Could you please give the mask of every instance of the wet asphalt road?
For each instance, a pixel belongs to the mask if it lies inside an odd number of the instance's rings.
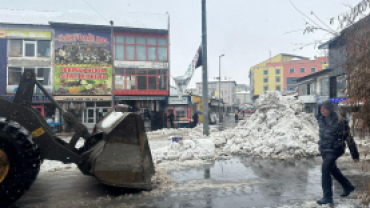
[[[131,192],[127,190],[112,189],[101,184],[92,177],[85,176],[78,172],[53,172],[41,173],[35,183],[27,193],[18,201],[17,206],[22,208],[45,207],[65,208],[100,207],[143,207],[190,208],[253,207],[276,207],[280,205],[297,203],[316,200],[321,196],[320,175],[320,159],[307,159],[286,161],[262,159],[247,157],[237,157],[226,161],[219,161],[193,168],[188,168],[184,170],[175,170],[168,173],[177,181],[176,187],[158,196],[145,196],[140,192]],[[357,191],[364,190],[370,176],[362,173],[360,164],[340,163],[339,166],[347,177],[356,185]],[[338,184],[334,182],[334,199],[338,201],[341,190]],[[120,195],[133,194],[132,198],[121,199]]]

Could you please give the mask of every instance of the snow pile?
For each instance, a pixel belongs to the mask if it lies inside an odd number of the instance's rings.
[[[196,160],[198,159],[203,160],[214,159],[215,155],[215,146],[211,139],[189,139],[187,140],[181,140],[178,142],[171,142],[168,146],[154,150],[152,150],[152,155],[154,159],[157,163],[163,160],[182,160],[180,161],[189,160]]]
[[[284,159],[296,156],[301,157],[319,155],[317,141],[319,140],[318,125],[316,120],[313,115],[303,112],[304,104],[302,101],[296,99],[292,96],[282,96],[280,92],[266,92],[259,97],[255,104],[257,110],[248,120],[240,121],[238,126],[233,129],[227,129],[219,133],[216,128],[210,130],[211,133],[209,137],[202,136],[202,128],[184,129],[165,129],[148,133],[148,139],[169,139],[173,137],[183,137],[185,142],[188,140],[195,142],[200,139],[208,139],[212,140],[216,148],[216,153],[221,154],[241,154]],[[165,154],[155,152],[158,157],[169,160],[176,159],[187,159],[187,147],[180,146],[171,146],[166,149]],[[195,158],[193,156],[188,157]]]
[[[238,127],[232,130],[227,130],[218,137],[213,137],[216,145],[222,147],[223,152],[230,152],[234,154],[244,154],[285,159],[294,156],[309,156],[318,154],[317,142],[319,138],[317,122],[313,115],[303,112],[304,107],[304,103],[290,96],[282,96],[280,92],[267,92],[259,96],[255,104],[257,111],[251,116],[249,120],[239,123]]]

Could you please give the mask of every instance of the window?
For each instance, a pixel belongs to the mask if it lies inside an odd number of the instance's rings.
[[[329,78],[323,78],[320,82],[320,95],[329,95]]]
[[[39,41],[31,40],[9,40],[9,49],[8,56],[11,57],[51,57],[51,41],[45,40],[37,40]]]
[[[315,67],[311,67],[311,72],[316,72],[316,71]]]
[[[22,73],[22,68],[10,68],[9,66],[8,73],[8,85],[19,85]]]
[[[280,91],[281,90],[281,86],[279,85],[276,86],[276,91]]]
[[[268,75],[268,70],[266,68],[263,72],[264,75]]]
[[[23,55],[23,40],[9,40],[9,54],[8,52],[9,57],[22,57]]]
[[[51,55],[51,50],[50,41],[40,40],[38,40],[37,43],[37,57],[50,57]]]
[[[167,38],[143,37],[117,35],[114,39],[115,57],[116,60],[140,61],[161,61],[168,62],[168,49]]]
[[[167,76],[158,76],[159,88],[159,90],[167,90]]]
[[[337,93],[337,97],[345,97],[346,95],[345,86],[346,88],[346,78],[343,74],[342,76],[337,76],[336,79],[337,85],[336,83]]]
[[[148,89],[154,89],[155,91],[157,83],[156,81],[156,77],[154,76],[149,76],[148,79]]]
[[[264,91],[268,91],[268,86],[264,86]]]
[[[36,80],[38,80],[43,86],[51,85],[51,69],[49,68],[33,68],[13,67],[9,67],[8,70],[8,85],[19,85],[20,81],[22,75],[25,70],[31,70],[35,72],[36,74]]]
[[[294,68],[290,68],[290,72],[291,74],[294,73]]]
[[[287,91],[296,91],[297,87],[298,86],[288,86],[287,89]]]
[[[280,69],[275,69],[275,72],[278,76],[280,73]]]
[[[138,90],[147,90],[147,76],[137,76],[138,84]]]
[[[263,79],[264,83],[268,83],[268,78],[265,78]]]
[[[290,84],[297,84],[297,80],[296,82],[297,77],[290,77],[292,78],[287,78],[287,82],[288,86]]]
[[[135,88],[136,83],[135,80],[135,76],[126,76],[127,89],[130,90],[136,89]]]
[[[303,66],[301,69],[300,67],[300,72],[303,73],[305,72],[305,68]]]
[[[303,84],[299,85],[299,89],[298,87],[299,92],[299,96],[303,96],[307,95],[307,84]]]
[[[115,78],[115,89],[119,90],[123,90],[124,88],[124,76],[116,75]]]
[[[279,83],[280,83],[280,77],[276,77],[276,82]]]

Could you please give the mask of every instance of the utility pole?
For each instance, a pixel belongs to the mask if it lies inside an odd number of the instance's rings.
[[[206,18],[206,0],[202,0],[202,48],[203,70],[202,74],[203,84],[203,134],[208,136],[209,134],[209,122],[208,101],[208,82],[207,61],[207,39]]]
[[[113,53],[114,55],[113,50],[114,50],[113,43],[114,38],[113,31],[113,27],[114,23],[111,19],[110,23],[111,25],[111,51],[112,49],[111,53],[112,57],[111,56],[112,66],[112,79],[111,84],[112,82],[111,91],[111,106],[112,110],[110,111],[114,112],[115,110],[115,98],[114,93],[115,83],[115,79],[114,81],[115,77],[114,63],[113,59],[114,61]]]
[[[221,123],[220,122],[222,118],[221,115],[221,57],[222,57],[225,55],[223,54],[219,56],[219,104],[218,108],[219,114],[219,130],[221,129],[221,125],[220,127]]]

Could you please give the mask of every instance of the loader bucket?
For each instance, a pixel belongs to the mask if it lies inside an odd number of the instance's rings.
[[[144,124],[140,116],[133,113],[124,112],[110,112],[103,120],[96,124],[93,135],[102,134],[102,140],[91,149],[88,160],[91,165],[91,174],[93,175],[104,184],[111,186],[139,189],[151,190],[151,178],[155,171],[151,153],[146,133],[144,129]]]

